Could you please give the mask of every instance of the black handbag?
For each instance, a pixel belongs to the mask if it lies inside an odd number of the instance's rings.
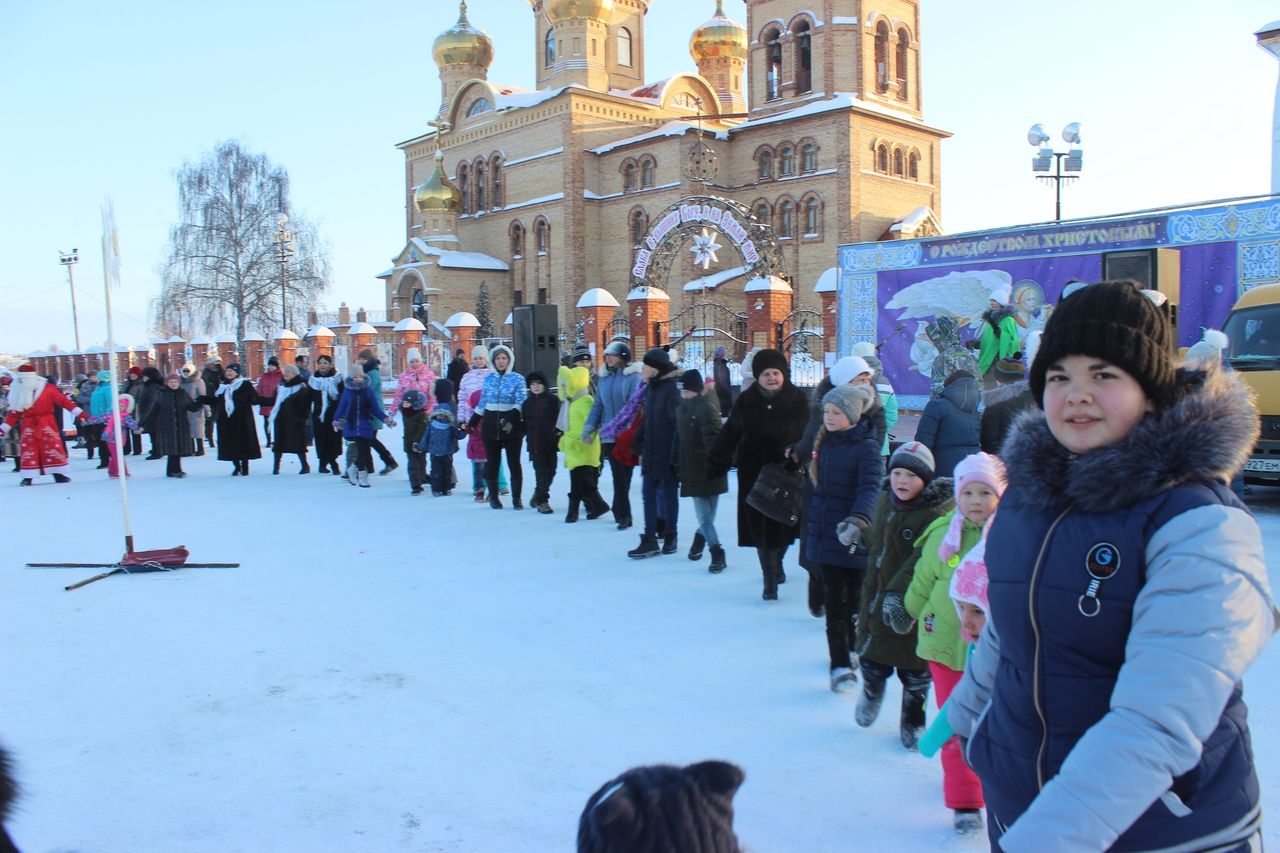
[[[804,499],[804,473],[802,469],[779,463],[771,463],[763,466],[747,497],[747,504],[774,522],[796,527],[799,523]]]

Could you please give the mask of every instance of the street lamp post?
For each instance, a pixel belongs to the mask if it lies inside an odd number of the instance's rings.
[[[78,249],[73,249],[69,252],[59,251],[60,263],[67,268],[70,290],[76,351],[81,351],[81,345],[78,324],[78,316],[76,304],[74,273],[74,265],[79,262]]]
[[[1064,152],[1058,152],[1044,145],[1051,139],[1039,122],[1029,129],[1026,140],[1039,151],[1033,159],[1033,173],[1048,173],[1052,167],[1053,174],[1036,174],[1037,179],[1054,182],[1056,199],[1055,210],[1055,221],[1061,221],[1061,199],[1062,183],[1077,180],[1079,176],[1066,174],[1062,172],[1078,172],[1082,170],[1083,151],[1079,146],[1081,142],[1081,126],[1077,121],[1064,126],[1062,133],[1063,140],[1073,147]]]
[[[276,246],[276,252],[277,260],[280,266],[280,280],[282,304],[282,312],[281,329],[289,329],[287,310],[287,264],[289,259],[294,253],[294,233],[285,227],[290,217],[282,213],[277,217],[277,228],[273,239]]]

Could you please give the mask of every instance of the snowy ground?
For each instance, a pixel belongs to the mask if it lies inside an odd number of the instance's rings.
[[[247,480],[229,477],[230,465],[207,458],[187,460],[187,480],[166,480],[162,462],[135,462],[130,487],[138,548],[187,544],[195,561],[240,561],[243,566],[112,578],[70,593],[63,586],[94,571],[25,569],[25,561],[108,561],[122,553],[117,487],[79,455],[72,485],[19,489],[9,474],[0,481],[4,560],[0,583],[0,738],[14,753],[24,794],[9,829],[24,851],[560,851],[572,849],[580,809],[595,787],[632,764],[723,758],[743,765],[748,779],[736,799],[738,835],[753,851],[983,850],[984,839],[957,839],[941,801],[940,765],[902,750],[896,732],[896,683],[878,724],[862,731],[852,723],[854,697],[828,691],[824,628],[804,608],[803,575],[790,554],[781,603],[765,605],[753,552],[730,547],[728,571],[717,577],[680,555],[631,562],[634,531],[619,533],[608,520],[563,524],[567,474],[557,475],[554,516],[491,510],[466,495],[470,469],[459,455],[463,489],[450,498],[410,497],[403,468],[360,491],[331,475],[296,476],[296,461],[275,478],[261,461]],[[1266,811],[1280,802],[1280,651],[1274,642],[1246,680]],[[1280,538],[1280,502],[1269,492],[1258,497],[1269,542]],[[732,497],[722,504],[720,530],[733,542]],[[694,517],[687,499],[681,509],[686,546]],[[1280,846],[1280,822],[1271,820],[1266,842]]]

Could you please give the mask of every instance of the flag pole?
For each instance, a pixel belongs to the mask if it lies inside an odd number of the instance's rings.
[[[123,452],[123,433],[119,407],[119,387],[118,360],[114,333],[111,300],[113,272],[118,266],[118,237],[115,227],[113,205],[107,198],[102,211],[104,231],[102,245],[105,302],[108,335],[109,367],[111,378],[112,419],[114,424],[114,451],[122,502],[126,555],[134,553],[134,546],[129,509],[127,482]]]

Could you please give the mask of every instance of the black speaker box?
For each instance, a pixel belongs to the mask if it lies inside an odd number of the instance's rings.
[[[513,311],[513,346],[516,362],[516,370],[526,377],[532,370],[538,370],[545,374],[550,387],[556,386],[561,357],[557,306],[549,304],[528,304],[515,307]]]

